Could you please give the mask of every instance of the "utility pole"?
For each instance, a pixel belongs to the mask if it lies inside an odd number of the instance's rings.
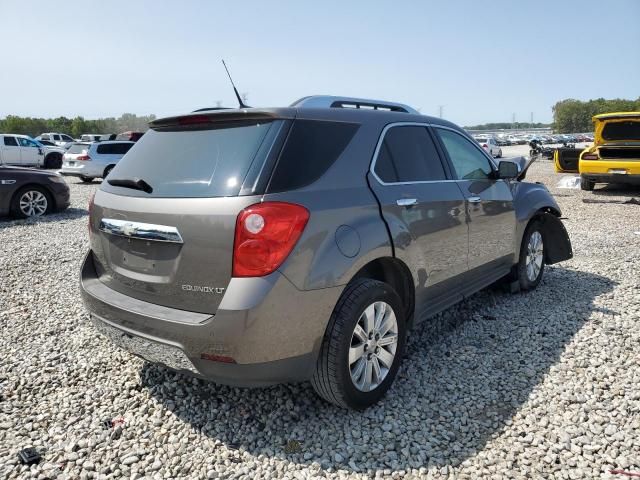
[[[530,115],[530,123],[532,127],[533,125],[533,112],[531,112]]]
[[[443,113],[444,105],[439,105],[439,118],[443,118]]]

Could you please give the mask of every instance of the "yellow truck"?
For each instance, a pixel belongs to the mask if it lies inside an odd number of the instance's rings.
[[[640,185],[640,112],[616,112],[596,115],[593,117],[595,132],[593,145],[581,151],[577,149],[557,149],[554,155],[555,168],[558,173],[579,173],[581,180],[581,189],[589,191],[593,190],[596,183],[623,183]]]

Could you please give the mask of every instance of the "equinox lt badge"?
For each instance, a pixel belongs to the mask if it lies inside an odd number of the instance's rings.
[[[202,286],[183,284],[181,289],[185,291],[198,292],[216,294],[223,294],[225,289],[226,288],[216,287]]]

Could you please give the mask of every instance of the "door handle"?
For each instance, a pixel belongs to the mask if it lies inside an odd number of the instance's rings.
[[[397,205],[400,206],[406,206],[404,207],[412,206],[417,204],[417,199],[413,198],[403,198],[396,200]]]
[[[482,201],[481,197],[477,196],[472,196],[467,198],[467,202],[472,203],[474,204],[479,203]]]

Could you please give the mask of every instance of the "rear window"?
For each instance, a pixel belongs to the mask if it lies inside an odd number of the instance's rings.
[[[282,121],[272,121],[248,122],[220,125],[216,128],[205,130],[165,131],[149,130],[136,145],[116,166],[109,176],[114,179],[141,179],[153,187],[151,194],[109,185],[103,182],[101,189],[127,195],[161,197],[211,197],[234,196],[238,194],[250,168],[254,162],[263,162],[261,145],[271,130],[280,128]]]
[[[624,140],[640,140],[640,121],[623,121],[621,122],[614,122],[605,124],[602,133],[602,138],[609,141]]]
[[[357,124],[337,122],[306,120],[296,120],[292,127],[268,188],[269,193],[281,192],[300,188],[312,183],[322,176],[337,159],[352,139],[359,126]]]
[[[133,145],[132,143],[113,143],[109,144],[102,144],[98,145],[96,150],[98,154],[115,155],[123,155],[127,153]]]
[[[67,153],[71,154],[75,154],[84,153],[88,150],[89,146],[85,144],[72,144],[67,151]]]

